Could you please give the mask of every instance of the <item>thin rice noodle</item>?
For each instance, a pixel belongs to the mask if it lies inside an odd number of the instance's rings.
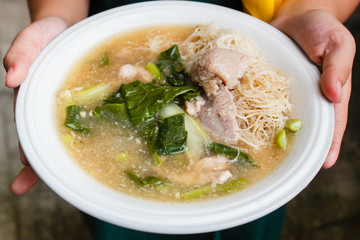
[[[275,136],[278,131],[283,128],[292,111],[292,106],[289,101],[289,90],[290,78],[284,73],[276,69],[266,62],[253,41],[246,36],[237,31],[231,30],[218,29],[212,25],[198,27],[186,40],[179,45],[183,62],[187,71],[189,72],[192,64],[209,50],[216,48],[223,48],[236,50],[249,57],[250,60],[249,67],[235,89],[231,91],[237,108],[236,116],[240,129],[238,136],[239,140],[244,143],[255,148],[272,144]]]

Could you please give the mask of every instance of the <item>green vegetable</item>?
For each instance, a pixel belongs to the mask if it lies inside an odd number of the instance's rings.
[[[140,186],[148,186],[164,184],[166,183],[166,181],[157,177],[151,176],[147,177],[143,179],[141,178],[136,174],[130,171],[125,171],[125,172],[130,179],[136,184]]]
[[[103,101],[103,104],[118,103],[125,103],[125,100],[121,92],[121,88],[119,88],[119,89]]]
[[[165,155],[172,154],[184,151],[186,148],[187,133],[185,130],[185,118],[184,114],[179,114],[164,119],[163,121],[159,119],[155,118],[138,126],[138,129],[140,133],[148,142],[150,150],[154,153],[155,161],[160,165],[161,161],[157,154],[161,155]]]
[[[88,89],[82,90],[78,92],[74,93],[74,100],[77,105],[85,105],[89,103],[90,102],[97,101],[106,97],[113,91],[109,85],[105,83],[101,83],[97,85]]]
[[[116,158],[117,161],[120,162],[127,162],[125,161],[129,160],[129,156],[126,152],[122,152],[118,154]]]
[[[166,71],[173,72],[179,72],[183,70],[183,65],[181,61],[181,58],[179,50],[177,45],[173,45],[173,46],[166,50],[160,53],[157,60],[157,65],[162,72]]]
[[[74,136],[73,136],[70,134],[65,134],[62,139],[65,144],[71,146],[73,146],[75,144],[75,140]]]
[[[154,154],[159,147],[158,139],[159,131],[160,124],[158,119],[157,118],[153,118],[153,119],[143,123],[137,127],[138,130],[142,137],[146,139],[148,141],[149,147],[152,151]]]
[[[130,118],[131,123],[135,126],[148,121],[155,117],[159,111],[176,97],[188,92],[193,92],[199,89],[195,86],[183,86],[179,87],[169,86],[164,85],[160,86],[152,83],[143,83],[139,81],[135,81],[129,84],[121,84],[122,93],[126,102],[127,108]]]
[[[150,62],[146,65],[145,69],[146,68],[155,78],[155,79],[160,80],[162,79],[162,75],[160,70],[154,63]]]
[[[285,149],[287,146],[287,139],[286,132],[283,128],[282,130],[280,130],[276,137],[276,143],[280,148]]]
[[[105,52],[100,62],[100,67],[108,66],[110,64],[109,59],[108,52]]]
[[[176,86],[182,86],[186,85],[186,82],[188,78],[189,80],[189,76],[184,70],[180,72],[171,72],[166,78],[167,82],[171,83],[171,85]]]
[[[189,191],[185,192],[182,196],[183,198],[187,200],[195,198],[200,196],[203,195],[207,194],[213,191],[215,191],[215,187],[214,189],[211,185],[204,185],[206,186],[199,187]]]
[[[231,159],[235,159],[240,163],[247,163],[252,165],[253,166],[257,166],[255,162],[254,162],[249,154],[244,153],[239,150],[235,148],[218,143],[213,142],[209,144],[210,149],[214,152],[218,154],[223,155]]]
[[[125,103],[115,104],[108,104],[101,106],[97,106],[94,110],[94,115],[99,118],[102,119],[114,119],[120,121],[124,123],[130,123],[129,117],[127,111]]]
[[[159,158],[158,154],[154,153],[154,158],[157,165],[161,165],[162,162],[160,156]]]
[[[87,127],[83,125],[83,120],[80,115],[80,113],[82,110],[81,106],[71,105],[67,107],[66,108],[66,116],[64,125],[72,130],[83,133],[88,134],[90,133],[90,129]]]
[[[130,179],[136,184],[140,186],[144,186],[145,185],[142,179],[136,174],[130,171],[125,171],[125,172]]]
[[[232,191],[238,190],[244,186],[247,182],[245,179],[241,178],[240,179],[234,180],[223,184],[219,184],[215,187],[210,186],[212,185],[207,185],[200,187],[194,189],[186,192],[181,196],[186,200],[192,199],[212,192]]]
[[[301,129],[302,125],[302,123],[300,119],[289,119],[286,123],[285,128],[292,132],[297,132]]]
[[[197,121],[196,119],[185,113],[186,112],[175,103],[170,103],[164,107],[159,113],[160,116],[166,118],[177,114],[184,113],[185,115],[185,129],[187,132],[187,141],[185,154],[186,154],[188,158],[193,159],[199,159],[205,152],[208,145],[210,141],[210,137],[202,127]]]
[[[156,66],[157,65],[160,71],[162,76],[166,78],[167,83],[174,86],[182,86],[186,85],[186,81],[190,78],[188,74],[184,71],[184,67],[182,63],[180,53],[177,45],[173,45],[173,46],[168,49],[168,50],[161,52],[157,60]]]
[[[183,99],[187,101],[193,101],[196,97],[200,95],[200,90],[196,91],[194,91],[185,93],[182,95]]]
[[[185,114],[181,113],[170,117],[165,118],[159,130],[159,139],[161,146],[157,151],[159,154],[164,155],[172,154],[184,151],[186,148],[187,133],[185,129]]]

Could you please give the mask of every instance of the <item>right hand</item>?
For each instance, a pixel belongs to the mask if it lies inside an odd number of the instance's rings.
[[[12,43],[3,61],[5,69],[7,72],[5,80],[5,85],[10,88],[14,88],[14,107],[15,107],[18,88],[26,78],[29,68],[42,49],[54,38],[68,27],[66,23],[61,18],[50,16],[38,20],[32,23],[21,31],[16,37]],[[24,166],[15,179],[11,186],[11,190],[16,194],[20,195],[24,194],[34,186],[39,179],[39,178],[29,164],[19,144],[20,159]]]

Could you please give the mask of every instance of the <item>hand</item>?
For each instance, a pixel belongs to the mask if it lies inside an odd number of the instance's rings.
[[[322,69],[322,74],[320,82],[321,88],[328,100],[334,103],[335,117],[335,130],[330,150],[324,163],[322,168],[329,168],[335,164],[339,155],[342,140],[345,130],[347,122],[348,105],[351,91],[351,76],[353,61],[355,53],[355,42],[351,34],[336,18],[326,11],[320,10],[308,10],[303,12],[299,11],[287,16],[283,14],[274,20],[271,24],[286,34],[298,43],[313,62]]]
[[[31,24],[25,28],[17,35],[4,58],[4,65],[7,72],[5,83],[7,87],[14,88],[14,107],[15,105],[18,88],[25,79],[28,73],[29,68],[42,49],[56,36],[67,28],[67,26],[65,22],[59,18],[55,17],[45,17]],[[19,144],[20,157],[21,161],[25,166],[19,173],[11,186],[12,191],[16,194],[24,194],[35,185],[39,178],[30,166]]]

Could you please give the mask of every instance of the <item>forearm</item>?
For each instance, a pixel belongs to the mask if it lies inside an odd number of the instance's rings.
[[[287,0],[282,7],[279,12],[276,18],[284,17],[287,15],[295,16],[295,15],[314,10],[324,10],[330,13],[335,17],[341,22],[343,22],[349,17],[359,4],[360,0],[299,0]]]
[[[28,0],[28,3],[31,19],[32,22],[48,16],[53,16],[61,18],[67,25],[68,27],[87,17],[88,15],[89,4],[89,0]]]

